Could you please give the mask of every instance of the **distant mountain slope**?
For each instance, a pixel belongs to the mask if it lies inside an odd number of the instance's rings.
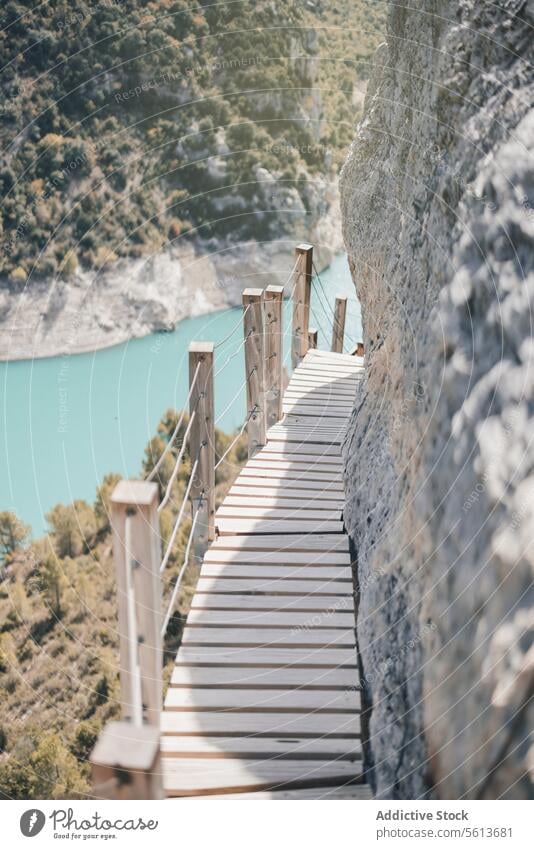
[[[0,225],[0,274],[13,290],[28,281],[73,275],[77,268],[103,269],[121,257],[141,257],[184,239],[209,245],[211,240],[267,240],[304,229],[327,212],[330,199],[314,177],[336,174],[342,151],[350,139],[359,108],[351,94],[356,80],[367,76],[366,58],[381,38],[381,4],[367,2],[297,3],[238,0],[202,6],[177,0],[142,3],[137,0],[102,0],[91,7],[80,0],[63,0],[37,5],[25,0],[4,6],[0,44],[2,106],[0,110],[0,191],[3,198]]]

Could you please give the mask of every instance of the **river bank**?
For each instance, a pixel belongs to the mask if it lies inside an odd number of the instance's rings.
[[[69,279],[33,284],[16,293],[0,280],[0,361],[12,361],[42,358],[97,351],[160,331],[173,331],[182,320],[241,305],[242,290],[248,286],[263,287],[271,283],[282,285],[287,282],[294,262],[294,246],[303,236],[304,230],[294,236],[265,243],[226,244],[214,240],[205,244],[184,243],[146,258],[122,261],[96,274],[79,271]],[[337,190],[332,188],[327,213],[312,227],[308,237],[316,246],[315,258],[318,268],[326,267],[343,248]]]

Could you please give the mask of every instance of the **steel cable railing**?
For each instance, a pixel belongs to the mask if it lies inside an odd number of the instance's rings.
[[[193,377],[188,394],[182,412],[169,440],[156,464],[147,477],[148,482],[152,480],[156,474],[164,459],[168,452],[172,447],[182,425],[197,381],[200,368],[200,364],[198,364]]]
[[[184,494],[184,497],[173,528],[170,539],[161,564],[160,567],[160,573],[164,571],[170,557],[178,531],[181,525],[185,515],[185,510],[199,463],[199,458],[198,456],[193,465],[190,478]]]
[[[182,580],[189,562],[190,553],[202,504],[203,497],[202,494],[192,522],[190,532],[181,567],[176,579],[169,604],[163,622],[161,630],[161,637],[164,637],[175,606],[178,593]]]
[[[243,434],[246,428],[249,421],[256,411],[257,407],[255,405],[247,417],[241,428],[224,453],[218,461],[215,466],[215,471],[216,471],[228,455]]]
[[[338,326],[338,321],[336,317],[334,309],[329,300],[323,285],[321,278],[314,261],[312,261],[312,265],[316,279],[319,283],[320,291],[323,297],[321,299],[321,295],[317,289],[316,290],[318,297],[318,302],[319,302],[327,320],[330,321],[330,318],[327,313],[323,303],[323,298],[326,303],[331,314],[332,324]],[[355,341],[345,330],[344,335],[349,342],[353,345],[357,344]]]
[[[195,408],[192,413],[189,420],[178,456],[170,478],[165,491],[164,497],[158,507],[158,512],[161,512],[169,501],[174,483],[178,474],[179,468],[184,456],[190,432],[196,418],[197,413]]]

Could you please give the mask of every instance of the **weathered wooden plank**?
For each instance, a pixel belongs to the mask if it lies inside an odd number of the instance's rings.
[[[285,737],[308,737],[327,736],[344,738],[360,736],[360,719],[358,713],[339,714],[317,713],[236,713],[181,711],[173,711],[163,710],[161,717],[161,730],[163,734],[195,735],[204,736],[244,736],[253,734],[278,738]]]
[[[315,787],[311,788],[263,791],[244,793],[230,793],[223,795],[210,795],[210,800],[239,801],[290,800],[369,800],[373,799],[371,788],[366,784],[345,785],[339,787]],[[188,801],[195,801],[204,800],[206,796],[194,796]]]
[[[193,737],[166,735],[161,739],[161,751],[164,756],[177,757],[203,757],[207,759],[206,769],[210,768],[212,758],[235,756],[241,758],[269,758],[303,760],[309,759],[326,760],[359,760],[362,756],[361,740],[354,738],[297,738],[289,740],[260,737]]]
[[[291,442],[280,442],[274,443],[268,442],[267,444],[258,455],[267,456],[273,454],[276,456],[292,456],[299,455],[305,451],[307,455],[317,455],[331,458],[337,465],[342,459],[340,446],[335,444],[329,445],[303,444],[302,448]]]
[[[315,416],[318,420],[343,417],[349,414],[350,408],[339,407],[330,402],[326,402],[322,405],[317,402],[311,403],[304,403],[299,400],[295,402],[284,401],[284,412],[290,415],[302,415]]]
[[[233,518],[275,520],[289,520],[293,519],[332,521],[341,522],[341,510],[316,510],[310,507],[294,505],[290,500],[278,507],[261,506],[249,507],[250,499],[237,499],[227,497],[217,512],[216,516],[222,518]]]
[[[252,610],[213,610],[191,609],[187,617],[187,623],[189,627],[219,625],[238,627],[271,627],[276,628],[280,627],[333,628],[354,628],[355,620],[353,612],[346,613],[338,612],[311,613],[307,612],[268,610],[264,611]]]
[[[341,485],[342,478],[341,471],[330,471],[324,472],[311,469],[300,470],[292,465],[286,469],[281,468],[275,469],[269,468],[268,463],[260,463],[256,465],[247,464],[241,473],[238,478],[240,480],[244,478],[267,478],[270,480],[289,481],[293,480],[298,481],[330,481],[339,483]]]
[[[335,648],[325,649],[321,646],[312,648],[271,649],[219,647],[197,647],[193,648],[181,647],[178,652],[176,659],[176,666],[230,666],[280,668],[292,668],[292,666],[326,668],[336,668],[347,667],[356,670],[356,654],[354,649],[341,649]]]
[[[219,537],[212,545],[210,549],[206,554],[206,563],[211,555],[222,550],[241,551],[279,551],[285,553],[291,551],[322,552],[349,552],[348,537],[344,534],[329,535],[313,534],[304,537],[300,534],[293,534],[289,533],[275,537],[268,535],[264,536],[258,535],[248,539],[243,537]]]
[[[284,596],[252,595],[195,594],[191,603],[193,609],[211,610],[256,611],[303,611],[314,614],[316,613],[323,614],[331,611],[354,612],[352,595],[347,595],[343,597],[322,596]]]
[[[289,425],[294,424],[296,425],[301,424],[311,425],[314,430],[319,426],[319,422],[325,421],[327,417],[323,416],[322,418],[315,414],[291,413],[286,413],[284,421]],[[328,422],[332,424],[332,426],[346,428],[347,424],[347,418],[328,417]]]
[[[175,710],[252,711],[265,713],[275,711],[300,712],[309,710],[332,713],[344,713],[360,710],[360,693],[356,690],[313,690],[295,689],[291,690],[281,689],[264,690],[219,688],[215,689],[197,688],[192,689],[169,687],[165,701],[165,710]]]
[[[275,561],[271,565],[245,564],[238,564],[230,562],[222,564],[205,563],[202,567],[200,577],[249,578],[257,579],[266,577],[284,579],[288,578],[295,579],[310,579],[317,580],[322,578],[327,579],[352,581],[352,573],[350,567],[334,565],[325,566],[313,565],[285,565]]]
[[[222,626],[212,627],[185,627],[182,637],[182,645],[197,646],[256,646],[262,648],[276,649],[297,646],[321,646],[325,648],[338,647],[350,647],[355,645],[355,639],[354,628],[346,629],[320,629],[292,628],[288,629],[258,628],[234,628]]]
[[[222,516],[216,520],[217,529],[220,536],[242,534],[246,535],[261,534],[283,534],[284,532],[309,534],[318,533],[343,533],[343,523],[339,521],[330,521],[325,519],[307,520],[300,518],[295,519],[288,517],[284,519],[255,518],[226,518]]]
[[[274,688],[290,690],[295,688],[336,690],[335,689],[359,688],[359,679],[355,668],[343,668],[313,669],[301,667],[282,668],[276,669],[248,667],[199,667],[175,666],[172,673],[171,687],[205,687],[212,688],[225,687],[250,688],[257,690]]]
[[[241,551],[228,551],[216,549],[208,551],[204,559],[204,566],[211,564],[222,564],[226,566],[247,564],[257,566],[277,565],[281,567],[288,567],[307,566],[311,567],[336,566],[351,566],[350,552],[310,552],[302,551],[298,552],[263,551],[259,552]]]
[[[334,454],[326,454],[325,452],[317,451],[307,452],[305,449],[301,452],[293,452],[292,454],[286,451],[280,451],[278,452],[265,448],[257,454],[255,460],[261,459],[278,462],[289,462],[301,465],[314,464],[318,462],[328,463],[331,468],[339,468],[343,469],[343,459],[340,453]]]
[[[168,796],[187,796],[201,793],[208,794],[222,791],[237,792],[255,789],[270,789],[310,784],[327,783],[343,784],[361,780],[362,770],[360,762],[340,760],[327,761],[271,759],[251,760],[222,758],[210,763],[210,768],[206,770],[206,760],[193,758],[181,759],[166,757],[163,761],[163,786]]]
[[[294,472],[300,477],[304,474],[311,474],[316,472],[327,473],[331,474],[336,479],[341,479],[342,473],[342,468],[341,464],[334,465],[330,463],[322,458],[316,457],[313,460],[303,464],[293,460],[281,459],[283,460],[274,460],[269,457],[259,455],[246,465],[248,469],[259,469],[276,472],[281,471]]]
[[[236,593],[257,592],[269,594],[292,594],[347,595],[347,583],[324,580],[300,580],[260,579],[256,580],[248,579],[200,578],[197,585],[197,592],[214,593]]]
[[[338,395],[333,395],[323,392],[298,392],[293,390],[285,392],[284,401],[284,405],[296,404],[300,403],[309,406],[315,405],[321,407],[329,406],[339,408],[342,415],[346,415],[351,411],[354,401],[352,398]]]
[[[257,499],[277,499],[282,496],[285,499],[297,500],[303,504],[326,505],[326,510],[333,502],[336,506],[345,504],[342,491],[319,488],[309,489],[297,489],[280,485],[276,486],[260,486],[256,487],[247,485],[243,485],[235,484],[230,490],[230,495],[237,497],[245,497],[258,503],[264,503]]]
[[[275,486],[287,486],[292,489],[311,490],[317,491],[320,486],[322,491],[327,490],[333,491],[339,493],[344,493],[344,484],[340,478],[329,480],[327,475],[325,480],[313,475],[307,476],[282,476],[278,474],[271,473],[271,476],[265,476],[261,474],[249,474],[242,472],[236,480],[236,485],[243,486],[264,487],[271,489]]]

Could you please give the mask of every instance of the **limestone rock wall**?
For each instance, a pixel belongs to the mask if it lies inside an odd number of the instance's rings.
[[[534,752],[527,735],[534,726],[534,596],[532,582],[534,559],[534,116],[534,2],[527,0],[473,1],[415,0],[390,6],[387,41],[377,53],[364,116],[341,177],[344,235],[363,315],[367,370],[344,449],[349,502],[347,523],[357,551],[360,600],[358,630],[366,697],[370,708],[369,761],[378,797],[521,798],[533,796]]]

